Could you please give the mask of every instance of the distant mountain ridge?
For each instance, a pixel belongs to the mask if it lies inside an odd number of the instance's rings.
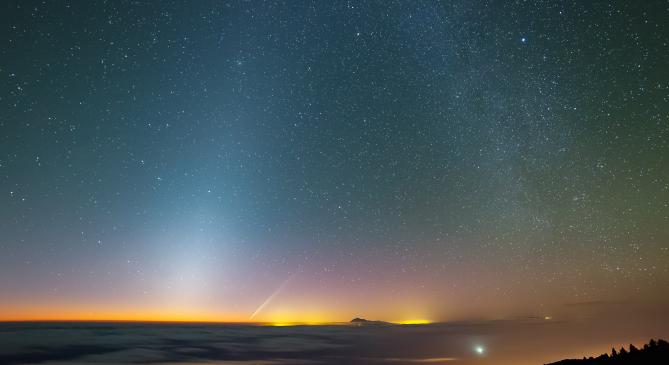
[[[649,343],[644,345],[642,349],[638,349],[631,344],[628,351],[624,347],[617,351],[614,347],[610,355],[606,353],[594,358],[592,357],[580,359],[569,359],[547,364],[545,365],[665,365],[669,364],[669,344],[667,341],[660,339],[656,341],[651,339]]]
[[[355,325],[390,325],[391,323],[383,321],[373,320],[369,320],[362,318],[357,317],[348,322]]]

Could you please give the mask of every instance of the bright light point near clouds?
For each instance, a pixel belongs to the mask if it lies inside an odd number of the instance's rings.
[[[520,39],[521,43],[527,43],[527,38],[525,37],[523,37]]]
[[[486,352],[485,351],[484,347],[479,345],[480,346],[475,346],[474,351],[475,349],[475,351],[478,355],[482,355]]]

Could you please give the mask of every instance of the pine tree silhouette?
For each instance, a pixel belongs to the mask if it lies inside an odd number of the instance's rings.
[[[623,347],[619,350],[612,348],[610,356],[606,353],[594,358],[592,356],[581,359],[570,359],[557,362],[547,365],[669,365],[669,342],[662,340],[650,340],[648,344],[645,344],[641,350],[637,348],[632,344],[629,345],[629,352]]]

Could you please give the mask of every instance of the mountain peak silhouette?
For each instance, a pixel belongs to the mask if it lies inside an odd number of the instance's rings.
[[[383,321],[373,320],[369,320],[362,318],[356,317],[349,322],[350,324],[359,325],[390,325],[391,323]]]

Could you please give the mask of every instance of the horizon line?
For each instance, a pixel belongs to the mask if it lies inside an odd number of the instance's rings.
[[[205,320],[167,320],[135,319],[0,319],[0,324],[13,323],[99,323],[154,324],[209,324],[232,325],[244,325],[274,327],[295,326],[314,326],[337,325],[360,325],[350,321],[327,321],[323,322],[305,321],[227,321]],[[391,325],[421,325],[441,323],[423,320],[425,321],[400,321],[396,322],[388,321],[369,321],[372,322],[382,322]]]

